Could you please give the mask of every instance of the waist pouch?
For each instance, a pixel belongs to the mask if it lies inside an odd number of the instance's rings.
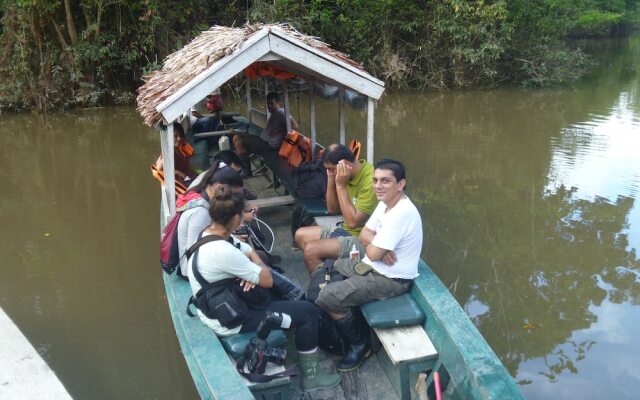
[[[191,297],[187,306],[187,314],[193,317],[194,315],[188,307],[193,303],[206,317],[218,320],[222,326],[231,329],[241,325],[247,316],[248,310],[248,306],[238,295],[233,287],[235,279],[228,279],[211,284],[209,287],[201,289],[196,295]]]

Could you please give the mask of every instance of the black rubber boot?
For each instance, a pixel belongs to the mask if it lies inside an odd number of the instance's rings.
[[[362,364],[365,359],[371,355],[371,350],[369,342],[369,328],[361,315],[358,311],[350,311],[345,318],[335,321],[337,327],[349,344],[346,355],[337,364],[336,369],[341,372],[347,372],[355,370]]]
[[[247,178],[252,176],[251,165],[249,154],[242,154],[244,155],[239,155],[241,163],[241,175],[243,178]]]
[[[272,274],[273,282],[273,289],[283,298],[287,300],[301,300],[305,297],[305,293],[303,289],[299,286],[293,282],[286,276],[270,268]]]

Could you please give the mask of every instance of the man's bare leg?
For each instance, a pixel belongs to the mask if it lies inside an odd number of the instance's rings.
[[[318,226],[310,226],[306,227],[302,227],[296,230],[294,240],[297,246],[302,250],[304,250],[306,246],[310,241],[317,240],[321,238],[322,231],[322,227]]]
[[[311,241],[307,243],[304,249],[303,257],[309,273],[312,273],[317,267],[320,264],[327,259],[337,259],[340,251],[340,242],[334,238],[329,239],[324,239]]]

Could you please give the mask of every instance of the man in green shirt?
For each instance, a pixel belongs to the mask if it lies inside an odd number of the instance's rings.
[[[377,205],[377,200],[372,186],[373,172],[373,166],[364,160],[356,160],[354,155],[347,146],[340,144],[333,144],[328,147],[324,157],[324,164],[328,177],[326,197],[327,209],[331,214],[341,214],[344,222],[335,226],[311,226],[298,229],[295,234],[295,242],[303,252],[305,262],[310,273],[326,259],[349,258],[353,248],[359,251],[360,256],[364,256],[364,250],[358,239],[360,232]]]

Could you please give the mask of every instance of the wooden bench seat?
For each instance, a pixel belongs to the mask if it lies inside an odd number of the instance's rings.
[[[363,314],[368,323],[372,326],[385,351],[379,354],[378,358],[389,380],[401,399],[411,399],[411,387],[415,385],[419,373],[433,367],[438,357],[437,351],[423,327],[425,315],[409,293],[396,297],[364,304],[361,308]]]

